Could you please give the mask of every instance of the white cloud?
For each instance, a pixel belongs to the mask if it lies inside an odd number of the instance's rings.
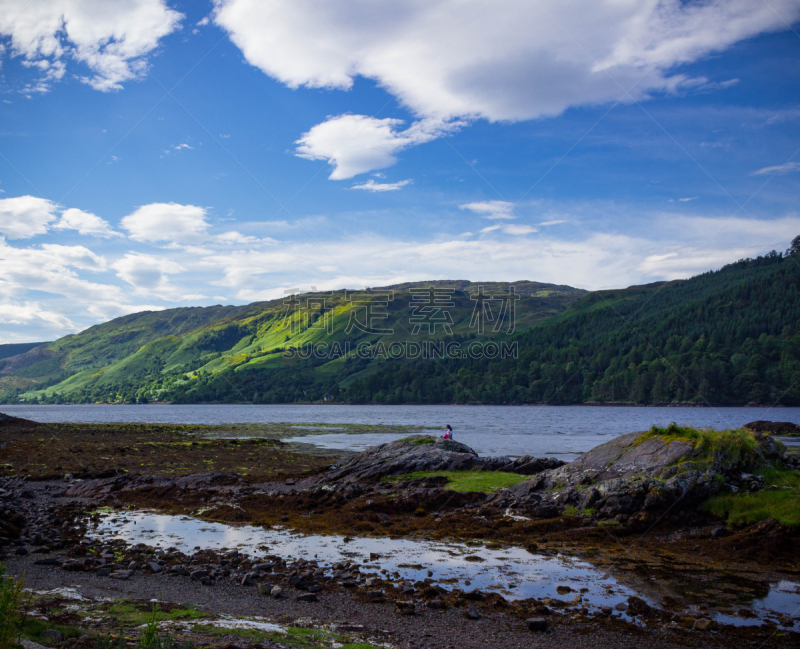
[[[240,233],[236,231],[230,231],[215,235],[207,243],[223,245],[247,245],[266,244],[277,243],[274,239],[268,238],[260,238]]]
[[[679,202],[689,202],[697,199],[699,197],[686,197],[682,198],[678,198]]]
[[[750,174],[754,176],[772,174],[776,174],[780,175],[790,173],[796,171],[800,171],[800,163],[796,162],[787,162],[787,163],[780,165],[765,167],[755,171]]]
[[[110,224],[103,219],[91,213],[74,208],[70,208],[63,212],[59,221],[55,224],[54,229],[70,229],[78,231],[82,235],[96,236],[105,238],[122,235],[116,232],[111,228]]]
[[[36,301],[22,301],[0,300],[0,325],[6,327],[23,326],[27,328],[34,327],[38,330],[53,333],[60,336],[77,330],[76,326],[70,319],[59,313],[45,309]]]
[[[391,166],[397,161],[396,154],[403,149],[435,139],[459,127],[461,123],[444,123],[437,120],[420,120],[404,130],[399,130],[403,120],[388,118],[382,119],[361,115],[346,114],[332,117],[312,128],[297,141],[296,155],[309,160],[325,160],[335,168],[328,178],[336,180],[347,179],[359,174]]]
[[[483,234],[487,234],[496,231],[501,231],[506,234],[519,236],[539,232],[538,228],[527,225],[507,224],[501,225],[497,225],[489,226],[484,228],[479,231]]]
[[[554,220],[550,220],[539,223],[538,225],[543,226],[548,226],[561,224],[569,222],[567,220],[557,219]]]
[[[206,209],[197,206],[172,203],[152,203],[139,208],[131,214],[122,219],[121,226],[129,232],[132,240],[147,242],[196,243],[206,239],[209,225],[206,219]]]
[[[170,282],[169,276],[183,272],[187,269],[178,263],[162,257],[138,253],[128,253],[121,259],[112,264],[119,277],[135,288],[138,293],[146,297],[153,297],[161,300],[172,301],[179,301],[184,298],[184,292]]]
[[[209,24],[210,20],[209,16],[206,16],[196,23],[196,26],[204,26]]]
[[[50,294],[54,299],[67,300],[72,307],[77,306],[84,316],[87,312],[99,320],[117,314],[118,308],[126,300],[118,287],[87,280],[80,276],[79,271],[98,273],[104,272],[108,266],[106,259],[82,246],[70,246],[47,244],[37,247],[18,248],[9,245],[0,237],[0,301],[21,301],[29,290]]]
[[[770,116],[765,123],[770,125],[800,119],[800,109],[793,108],[791,109],[779,110]]]
[[[23,57],[23,64],[40,71],[40,76],[27,90],[32,91],[47,91],[51,84],[65,76],[67,61],[74,60],[88,67],[91,74],[80,79],[97,90],[106,91],[120,89],[123,82],[140,77],[145,73],[147,65],[146,57],[158,46],[160,40],[178,28],[182,15],[168,7],[164,0],[123,0],[112,2],[101,0],[83,0],[79,3],[69,0],[7,0],[0,4],[0,25],[4,25],[0,34],[10,37],[10,51],[13,56]]]
[[[459,205],[460,209],[467,210],[491,220],[509,220],[517,218],[513,212],[515,204],[507,201],[497,200],[491,201],[475,202]]]
[[[504,225],[502,229],[506,234],[517,235],[523,235],[530,234],[538,232],[538,229],[532,226],[526,225],[510,224],[508,225]]]
[[[193,147],[186,143],[182,143],[173,147],[175,151],[176,150],[186,149],[193,150]]]
[[[643,99],[650,94],[688,88],[724,87],[730,83],[690,79],[674,69],[761,33],[784,29],[800,17],[798,0],[773,0],[769,3],[740,0],[709,2],[678,0],[541,0],[536,2],[468,0],[341,0],[321,3],[310,0],[215,0],[214,22],[227,31],[248,62],[291,88],[350,89],[358,76],[373,80],[420,118],[442,124],[454,120],[518,121],[557,115],[574,106]],[[396,138],[384,132],[371,170],[389,166],[398,150],[417,142],[386,148]],[[361,173],[371,166],[363,159],[346,174]],[[334,159],[329,151],[309,158]],[[385,125],[390,132],[396,125]]]
[[[412,180],[405,180],[392,183],[377,183],[372,178],[361,184],[352,185],[351,189],[365,190],[371,192],[379,192],[396,191],[412,183]]]
[[[660,222],[659,230],[667,241],[678,239],[695,242],[702,241],[706,245],[714,244],[720,249],[742,248],[744,244],[757,250],[773,248],[779,250],[785,249],[789,241],[800,232],[800,219],[796,215],[773,219],[735,218],[715,218],[700,216],[677,216],[664,214],[651,216]]]
[[[12,198],[0,199],[0,234],[6,235],[10,239],[17,239],[26,238],[46,232],[49,224],[55,220],[58,208],[56,204],[49,200],[28,195]]]

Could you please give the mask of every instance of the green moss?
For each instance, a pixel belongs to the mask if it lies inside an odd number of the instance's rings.
[[[446,488],[454,491],[465,492],[469,491],[487,493],[512,486],[530,477],[514,473],[497,471],[465,470],[467,471],[440,471],[434,472],[422,471],[400,476],[393,476],[382,479],[386,482],[393,482],[439,476],[445,476],[448,480]]]
[[[788,527],[800,527],[800,472],[775,469],[768,469],[757,473],[765,478],[765,489],[754,493],[723,494],[711,498],[704,505],[702,509],[727,521],[729,525],[751,524],[762,520],[773,519]],[[773,485],[778,489],[773,489]]]

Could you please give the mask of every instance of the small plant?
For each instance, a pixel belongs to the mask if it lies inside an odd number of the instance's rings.
[[[575,516],[579,515],[579,511],[576,507],[572,506],[567,506],[564,511],[565,515],[570,516]]]
[[[143,649],[148,649],[154,647],[159,640],[158,633],[159,609],[158,602],[154,602],[152,608],[150,618],[147,622],[140,638],[139,646]]]
[[[20,607],[20,603],[24,585],[24,576],[18,581],[5,576],[6,568],[0,565],[0,649],[11,649],[14,645],[14,640],[18,635],[22,619]]]
[[[143,631],[142,631],[138,645],[140,649],[192,649],[194,645],[190,642],[180,643],[175,643],[174,637],[170,634],[162,636],[158,634],[158,629],[160,613],[160,608],[157,601],[153,603],[151,613]],[[123,647],[125,642],[121,640]],[[102,649],[112,649],[103,647]],[[119,637],[122,638],[122,632]]]
[[[93,649],[126,649],[124,635],[121,628],[118,635],[116,638],[110,634],[104,636],[96,637],[92,645]]]

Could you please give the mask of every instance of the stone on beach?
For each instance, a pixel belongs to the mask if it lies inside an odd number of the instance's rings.
[[[539,617],[534,618],[530,618],[526,620],[526,625],[530,631],[538,632],[542,632],[546,631],[548,627],[548,623],[546,619]]]

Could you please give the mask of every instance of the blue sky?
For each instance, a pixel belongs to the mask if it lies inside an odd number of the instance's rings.
[[[519,3],[510,0],[346,1],[221,0],[213,2],[8,0],[0,12],[0,341],[49,340],[117,316],[146,309],[280,298],[287,289],[362,287],[425,279],[537,280],[597,289],[685,277],[776,248],[783,249],[800,230],[800,57],[800,0],[693,2],[640,0]]]

